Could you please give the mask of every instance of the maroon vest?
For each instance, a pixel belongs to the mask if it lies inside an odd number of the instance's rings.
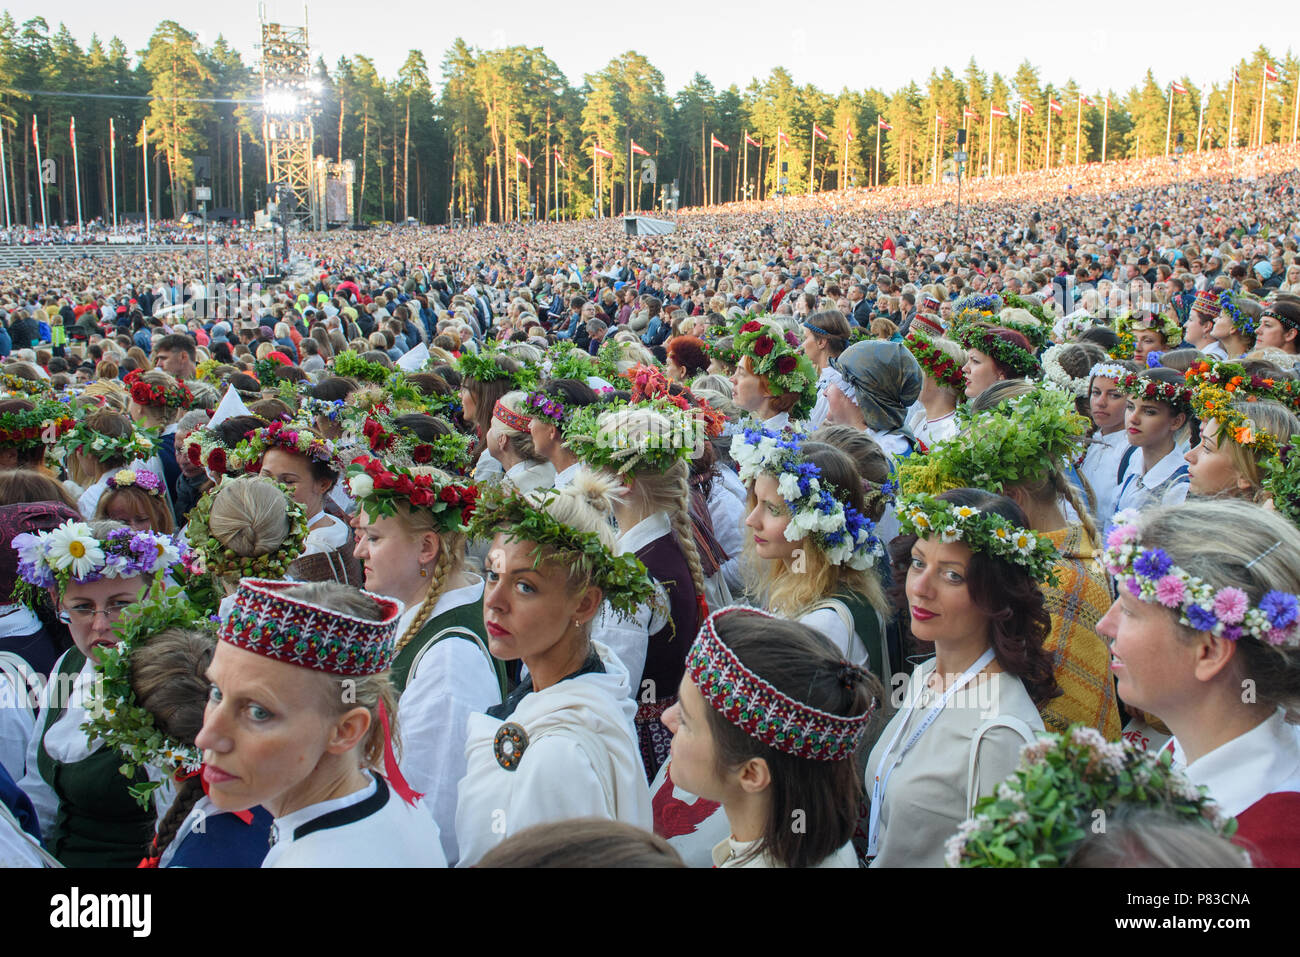
[[[653,541],[635,553],[644,564],[650,575],[664,587],[669,599],[669,622],[660,630],[649,635],[645,665],[641,680],[653,680],[657,700],[675,696],[685,669],[685,658],[700,626],[696,593],[687,562],[673,534],[669,532]]]

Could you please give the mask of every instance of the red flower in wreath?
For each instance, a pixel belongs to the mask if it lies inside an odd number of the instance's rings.
[[[201,458],[201,449],[198,444],[191,444],[186,451],[191,465],[198,468],[202,465]]]
[[[443,502],[449,504],[456,504],[459,499],[455,486],[446,486],[440,492],[438,497]]]
[[[463,524],[468,524],[472,518],[475,508],[475,507],[472,503],[461,509],[461,519]]]
[[[775,368],[778,374],[784,375],[793,372],[797,366],[797,360],[794,355],[788,354],[778,358],[775,363]]]
[[[404,475],[399,476],[394,484],[393,489],[398,495],[409,496],[415,491],[416,486],[409,476]]]
[[[415,447],[412,454],[413,461],[418,464],[427,464],[432,460],[433,454],[433,447],[428,444],[420,444]]]
[[[410,498],[411,503],[418,507],[430,506],[434,503],[435,498],[431,490],[422,488],[418,488],[411,493]]]
[[[395,482],[395,477],[393,473],[384,471],[374,477],[374,485],[377,490],[390,490],[394,488]]]
[[[775,345],[774,340],[770,337],[765,335],[758,338],[755,342],[753,348],[755,355],[760,357],[768,355],[773,349]]]
[[[225,474],[227,467],[227,458],[225,450],[220,448],[214,448],[209,455],[208,464],[209,470],[219,475]]]
[[[743,333],[751,333],[759,331],[762,327],[760,323],[756,321],[749,321],[742,326],[740,331]]]

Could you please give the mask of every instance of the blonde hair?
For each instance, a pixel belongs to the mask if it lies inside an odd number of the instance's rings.
[[[357,707],[364,707],[371,713],[371,721],[365,737],[359,745],[361,769],[381,770],[384,764],[385,738],[382,723],[379,718],[379,707],[382,702],[388,718],[390,737],[396,754],[400,757],[400,741],[397,712],[398,697],[390,679],[390,672],[385,670],[375,674],[359,676],[338,676],[318,672],[327,714],[340,715]],[[370,621],[381,620],[380,607],[375,599],[358,589],[335,582],[309,582],[291,586],[280,593],[283,597],[313,604],[326,609]]]
[[[1265,432],[1284,443],[1292,436],[1300,434],[1300,418],[1279,402],[1271,400],[1247,401],[1238,400],[1232,403],[1233,409],[1247,417],[1256,431]],[[1261,456],[1258,446],[1243,446],[1228,436],[1220,429],[1216,436],[1216,442],[1225,453],[1237,474],[1250,483],[1250,489],[1239,494],[1256,502],[1261,502],[1269,496],[1262,489],[1262,477],[1259,463]]]
[[[87,450],[83,450],[67,457],[66,465],[73,481],[84,487],[91,485],[106,473],[125,466],[129,460],[124,454],[116,454],[102,461]],[[95,434],[116,439],[125,439],[134,434],[134,424],[127,413],[105,408],[88,413],[84,421],[85,426]]]
[[[431,531],[438,537],[439,549],[424,600],[404,633],[398,637],[395,650],[400,651],[410,640],[414,639],[431,616],[438,600],[446,590],[448,584],[465,569],[466,561],[466,537],[462,532],[438,531],[433,511],[406,505],[398,508],[393,517],[407,534],[416,539]],[[412,468],[413,474],[430,474],[440,484],[450,483],[453,479],[436,468]]]
[[[644,471],[635,463],[625,473],[635,481],[627,491],[625,503],[647,514],[662,512],[668,515],[679,546],[689,568],[696,597],[705,595],[702,567],[695,541],[694,530],[690,516],[689,466],[686,460],[678,458],[663,472]],[[598,420],[598,443],[610,442],[616,447],[652,434],[667,435],[671,430],[669,420],[663,414],[647,408],[633,408],[628,410],[602,414]]]
[[[140,406],[143,418],[164,427],[176,420],[185,409],[181,407],[157,406]],[[168,390],[175,390],[179,384],[177,380],[167,372],[157,369],[152,369],[143,373],[137,380],[148,385]]]
[[[152,494],[136,486],[107,488],[99,498],[94,518],[99,519],[107,519],[110,506],[119,499],[125,500],[131,505],[150,516],[150,530],[162,534],[171,535],[176,529],[174,515],[163,494]]]
[[[111,378],[101,378],[87,384],[80,393],[76,401],[78,405],[84,406],[90,404],[87,400],[103,399],[104,407],[120,413],[127,413],[129,395],[120,382]]]
[[[1185,573],[1205,581],[1216,590],[1233,586],[1245,592],[1252,607],[1256,607],[1267,593],[1274,590],[1292,594],[1300,593],[1300,531],[1277,513],[1246,502],[1230,499],[1189,499],[1180,506],[1153,508],[1141,513],[1138,521],[1143,549],[1161,548]],[[1300,705],[1300,648],[1270,645],[1247,637],[1235,642],[1238,672],[1255,683],[1257,707],[1267,710],[1281,705],[1294,713]],[[1189,639],[1199,633],[1192,627],[1177,624],[1179,634]],[[1176,623],[1178,611],[1166,610]]]
[[[603,545],[613,554],[617,549],[617,539],[612,524],[615,503],[626,493],[624,487],[618,479],[606,472],[595,472],[583,465],[565,488],[558,490],[536,490],[523,496],[529,503],[561,524],[581,533],[595,534]],[[572,595],[584,591],[591,583],[589,573],[583,571],[580,563],[566,563],[569,590]],[[543,563],[557,559],[543,555]]]
[[[260,557],[278,551],[289,536],[291,527],[286,507],[285,493],[272,482],[259,476],[246,475],[224,480],[212,494],[209,530],[220,544],[242,558]],[[227,593],[232,594],[239,583],[236,577],[226,576],[220,580]]]

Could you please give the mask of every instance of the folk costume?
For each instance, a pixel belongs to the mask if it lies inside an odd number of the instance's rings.
[[[358,791],[302,808],[275,819],[271,826],[271,847],[262,867],[437,867],[447,865],[436,824],[416,793],[411,790],[400,773],[390,741],[386,739],[384,776],[367,771],[369,782]],[[283,595],[295,583],[245,578],[239,585],[232,612],[219,631],[218,638],[244,650],[332,675],[360,677],[384,672],[391,666],[399,602],[372,594],[384,614],[380,621],[364,620]],[[379,718],[388,739],[387,718],[381,703]]]

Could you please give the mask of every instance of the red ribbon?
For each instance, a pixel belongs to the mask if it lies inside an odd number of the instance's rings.
[[[697,594],[697,607],[699,618],[700,625],[709,617],[709,607],[706,598],[703,594]]]
[[[230,812],[246,825],[250,825],[253,822],[254,816],[250,810]],[[190,772],[182,776],[177,772],[176,779],[178,783],[188,779],[202,772],[203,766],[201,765],[199,770]],[[201,777],[201,783],[205,796],[209,796],[209,784],[206,777]]]
[[[384,735],[384,755],[385,775],[393,789],[405,802],[413,806],[425,795],[413,790],[405,779],[400,769],[392,744],[390,724],[386,708],[384,702],[381,697],[378,708],[379,716]]]

